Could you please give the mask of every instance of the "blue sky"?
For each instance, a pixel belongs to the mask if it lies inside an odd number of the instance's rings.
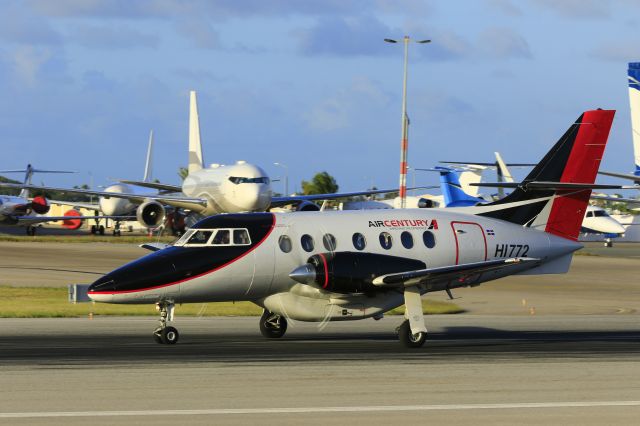
[[[396,187],[398,178],[402,71],[402,46],[383,43],[385,37],[432,38],[432,44],[410,46],[408,111],[411,119],[409,165],[429,168],[439,160],[490,161],[497,149],[508,162],[536,162],[583,110],[600,107],[618,110],[602,168],[629,172],[633,167],[626,75],[627,62],[640,60],[640,3],[634,0],[522,0],[434,1],[402,0],[303,1],[287,0],[154,1],[130,0],[5,0],[0,18],[0,130],[3,152],[1,168],[20,168],[30,162],[38,167],[78,170],[78,176],[40,176],[36,180],[50,185],[107,184],[110,178],[141,178],[149,129],[154,129],[156,141],[154,175],[165,183],[178,183],[177,168],[187,164],[188,90],[198,91],[205,162],[227,164],[242,159],[262,166],[275,179],[284,173],[273,162],[288,164],[291,187],[324,169],[335,176],[342,190],[358,190],[371,186]],[[435,183],[437,177],[426,173],[416,177],[419,184]]]

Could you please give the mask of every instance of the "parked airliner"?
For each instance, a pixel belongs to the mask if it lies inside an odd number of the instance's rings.
[[[592,188],[605,148],[615,111],[596,110],[583,113],[518,187],[502,200],[480,206],[445,209],[418,209],[236,214],[218,215],[201,220],[172,246],[162,248],[150,246],[155,251],[100,278],[89,287],[89,295],[94,301],[112,303],[155,303],[160,310],[160,326],[153,332],[157,342],[175,344],[180,336],[172,323],[176,304],[224,301],[251,301],[264,308],[259,327],[263,335],[272,338],[284,336],[288,319],[307,321],[339,321],[381,317],[389,310],[404,304],[406,320],[399,329],[400,341],[408,347],[419,347],[424,343],[427,331],[422,311],[421,294],[475,285],[514,274],[537,274],[566,273],[574,252],[583,246],[576,241]]]
[[[166,206],[189,211],[192,216],[198,219],[210,215],[221,213],[252,212],[264,211],[270,208],[293,204],[301,211],[320,209],[314,201],[393,192],[398,189],[384,190],[373,190],[345,193],[301,195],[274,197],[271,188],[271,181],[266,172],[258,166],[240,160],[232,165],[211,164],[208,168],[204,164],[200,136],[200,130],[196,94],[193,90],[190,94],[189,149],[188,174],[181,186],[150,182],[126,180],[103,191],[62,188],[38,187],[27,185],[0,184],[0,187],[12,187],[96,195],[100,197],[100,206],[104,214],[113,215],[127,215],[133,210],[137,219],[143,226],[154,228],[163,224],[166,216]],[[143,194],[131,192],[129,184],[161,191],[155,194]]]

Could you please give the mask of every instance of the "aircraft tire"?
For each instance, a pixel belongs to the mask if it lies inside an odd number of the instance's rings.
[[[260,319],[260,330],[262,335],[267,338],[281,338],[285,333],[287,329],[287,321],[283,316],[275,314],[265,310],[262,315]]]
[[[169,326],[162,329],[161,333],[161,337],[162,343],[171,345],[176,344],[179,338],[179,334],[176,328]]]
[[[98,232],[100,235],[104,235],[105,233],[105,229],[103,225],[100,225],[98,228]]]
[[[414,335],[411,331],[410,325],[408,320],[405,320],[401,325],[398,330],[398,334],[400,342],[407,348],[419,348],[423,346],[425,342],[427,337],[427,333],[421,332]]]

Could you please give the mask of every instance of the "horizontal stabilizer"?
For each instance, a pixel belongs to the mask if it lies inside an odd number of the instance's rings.
[[[640,203],[640,199],[627,198],[619,197],[608,196],[596,195],[592,195],[590,198],[594,200],[598,200],[615,202],[630,203]]]
[[[625,187],[621,185],[598,184],[580,183],[556,182],[533,181],[531,182],[504,182],[482,183],[471,183],[470,186],[507,188],[520,188],[526,191],[535,190],[560,190],[564,189],[569,190],[573,189],[577,190],[594,189],[625,189]]]
[[[523,270],[534,267],[540,264],[540,259],[534,258],[510,258],[478,262],[449,266],[410,271],[399,273],[389,274],[377,277],[373,281],[374,285],[382,287],[405,287],[423,284],[433,284],[444,283],[455,280],[457,284],[464,284],[467,279],[471,279],[475,280],[478,274],[494,271],[498,271],[508,269],[519,269]]]

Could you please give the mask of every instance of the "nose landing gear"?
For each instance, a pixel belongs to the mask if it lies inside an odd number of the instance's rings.
[[[156,308],[160,311],[160,326],[152,333],[157,344],[169,344],[171,345],[176,344],[179,338],[179,334],[177,329],[171,326],[167,326],[167,322],[173,321],[175,304],[170,302],[160,302],[156,304]]]
[[[260,319],[260,330],[262,335],[267,338],[278,338],[282,337],[285,333],[287,328],[287,322],[284,316],[270,312],[265,309]]]

